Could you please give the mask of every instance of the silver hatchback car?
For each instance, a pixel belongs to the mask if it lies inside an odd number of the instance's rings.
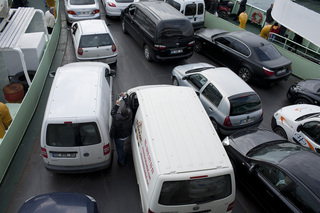
[[[91,19],[100,19],[100,9],[98,0],[64,0],[65,5],[65,9],[67,22],[71,24],[72,23],[76,21]]]
[[[172,72],[172,84],[178,86],[185,86],[192,87],[198,95],[217,132],[221,135],[229,135],[237,131],[237,130],[259,126],[263,119],[263,111],[260,97],[258,95],[251,87],[232,71],[228,68],[222,67],[215,67],[206,63],[194,63],[175,67]]]

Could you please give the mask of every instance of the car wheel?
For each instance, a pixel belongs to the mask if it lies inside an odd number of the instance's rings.
[[[144,48],[144,54],[147,61],[152,61],[151,53],[150,48],[148,45],[145,45]]]
[[[294,104],[313,104],[311,102],[304,98],[299,98],[295,100]]]
[[[218,13],[218,17],[222,18],[223,19],[227,20],[229,16],[227,12],[225,11],[219,11]]]
[[[179,83],[176,77],[173,77],[172,82],[173,85],[175,86],[179,86]]]
[[[287,135],[285,131],[282,127],[278,126],[276,127],[275,127],[273,131],[277,134],[281,136],[286,139],[288,139]]]
[[[122,29],[123,33],[127,34],[128,33],[126,27],[125,26],[125,22],[126,21],[122,20],[121,25],[122,25]]]
[[[200,53],[202,50],[202,46],[201,42],[197,39],[196,38],[195,43],[193,47],[193,50],[198,53]]]
[[[220,133],[217,122],[212,118],[210,118],[212,124],[218,134],[220,134]]]
[[[238,72],[238,76],[244,81],[247,83],[251,81],[252,77],[252,73],[251,72],[248,68],[244,67],[240,68]]]

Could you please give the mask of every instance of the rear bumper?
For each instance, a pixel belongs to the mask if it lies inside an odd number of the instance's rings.
[[[222,134],[228,136],[226,135],[230,135],[240,130],[241,130],[257,127],[260,125],[263,120],[263,118],[261,118],[261,119],[257,121],[246,125],[234,127],[230,127],[220,126],[219,124],[219,130]]]
[[[117,54],[115,55],[106,57],[96,58],[79,58],[77,55],[77,60],[80,61],[94,61],[103,62],[108,64],[112,64],[116,62],[117,62]]]
[[[185,59],[190,58],[193,54],[192,50],[191,52],[190,52],[186,54],[179,55],[165,56],[165,57],[163,56],[155,55],[155,61],[163,61],[168,60],[181,59]]]
[[[62,166],[52,165],[44,163],[45,168],[49,171],[57,173],[66,173],[70,174],[75,173],[84,173],[97,171],[105,169],[111,166],[112,160],[112,154],[109,159],[106,161],[101,163],[89,165],[81,166]]]
[[[74,22],[83,20],[92,19],[100,19],[100,13],[96,14],[87,16],[78,16],[67,14],[66,13],[67,22],[72,24]]]

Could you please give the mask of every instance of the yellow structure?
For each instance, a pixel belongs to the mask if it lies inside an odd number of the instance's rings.
[[[5,130],[7,130],[12,121],[12,116],[11,118],[10,112],[8,108],[4,103],[0,102],[0,138],[3,138],[5,133]]]
[[[247,13],[246,12],[242,12],[239,16],[239,23],[240,21],[239,27],[243,29],[245,29],[246,24],[248,19]]]
[[[49,8],[52,7],[56,8],[55,5],[55,0],[46,0],[47,5]],[[56,12],[55,10],[54,16],[56,19]]]
[[[260,33],[260,37],[265,38],[263,39],[268,39],[268,36],[270,31],[272,27],[272,25],[267,25],[263,27]]]

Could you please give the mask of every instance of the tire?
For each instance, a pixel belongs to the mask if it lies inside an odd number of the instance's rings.
[[[123,19],[121,22],[121,24],[123,33],[127,34],[128,32],[125,26],[125,23]]]
[[[177,86],[179,86],[179,83],[176,77],[173,77],[172,81],[172,85]]]
[[[229,17],[228,13],[225,11],[219,11],[218,13],[218,17],[222,18],[223,19],[227,20]]]
[[[247,68],[245,67],[243,67],[238,70],[238,75],[241,79],[247,83],[251,81],[252,79],[252,75],[251,71]]]
[[[147,61],[152,61],[151,53],[150,48],[148,45],[145,45],[144,48],[144,54]]]
[[[276,127],[275,127],[273,131],[277,134],[281,136],[286,139],[288,139],[287,135],[285,131],[282,127],[278,126]]]
[[[294,103],[295,104],[312,104],[310,101],[304,98],[299,98],[295,100]]]
[[[195,39],[195,43],[193,47],[193,50],[198,53],[202,52],[203,47],[201,42],[197,39]]]

